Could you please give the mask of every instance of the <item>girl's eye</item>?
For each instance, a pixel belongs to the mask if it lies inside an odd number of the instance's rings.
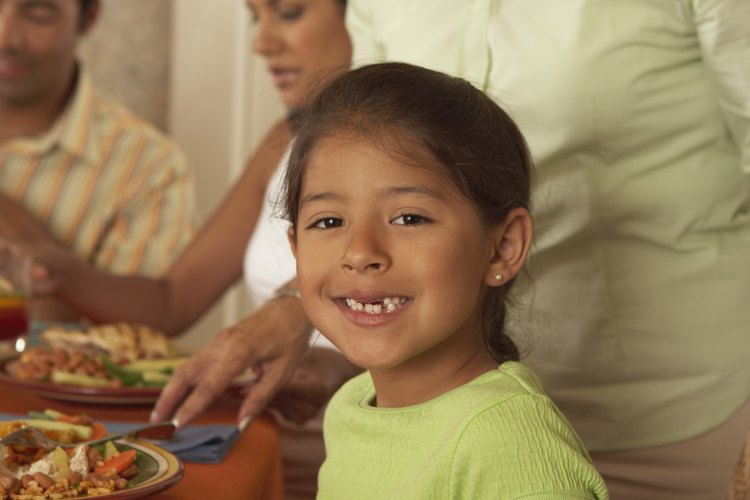
[[[427,218],[423,216],[414,214],[405,214],[400,216],[393,220],[393,223],[399,225],[419,225],[428,222]]]
[[[315,221],[310,227],[313,228],[324,229],[328,229],[340,227],[343,225],[343,220],[339,218],[333,217],[325,217]]]

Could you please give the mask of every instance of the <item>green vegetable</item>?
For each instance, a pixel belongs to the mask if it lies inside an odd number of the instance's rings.
[[[130,387],[138,385],[143,381],[143,377],[140,372],[127,369],[118,365],[105,355],[101,355],[100,358],[105,368],[110,375],[122,381],[124,386]]]
[[[106,441],[104,447],[104,452],[103,454],[104,460],[107,460],[118,454],[119,452],[112,441]]]
[[[33,427],[45,430],[59,431],[61,432],[72,431],[78,440],[89,440],[93,433],[92,427],[57,421],[28,419],[22,421],[26,426]]]
[[[56,410],[52,409],[45,409],[43,413],[53,420],[57,420],[61,417],[67,416],[65,414]]]
[[[57,370],[53,370],[51,379],[53,383],[72,385],[86,387],[105,387],[109,386],[109,381],[105,379],[67,372]]]
[[[147,371],[142,373],[143,377],[142,385],[146,387],[164,387],[170,379],[171,375],[161,372]]]
[[[187,357],[178,357],[174,358],[138,360],[125,365],[121,368],[132,371],[143,372],[156,372],[171,373],[188,359]]]
[[[31,411],[27,413],[27,414],[30,419],[39,420],[55,420],[55,418],[44,412]]]

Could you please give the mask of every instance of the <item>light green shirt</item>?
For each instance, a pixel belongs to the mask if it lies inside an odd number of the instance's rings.
[[[494,97],[517,121],[528,141],[538,169],[534,206],[536,241],[528,269],[532,284],[519,283],[513,333],[529,354],[528,361],[591,450],[612,450],[654,445],[690,438],[725,421],[750,395],[750,56],[750,2],[746,0],[419,0],[349,0],[346,20],[353,38],[355,65],[387,59],[414,63],[464,77]]]
[[[593,467],[582,443],[565,419],[545,395],[531,371],[520,363],[506,362],[497,370],[486,373],[464,385],[422,404],[401,408],[379,408],[371,406],[375,393],[369,373],[364,373],[346,384],[333,398],[326,411],[324,429],[327,457],[320,471],[318,499],[416,500],[465,499],[470,500],[493,499],[578,500],[607,498],[605,485]]]

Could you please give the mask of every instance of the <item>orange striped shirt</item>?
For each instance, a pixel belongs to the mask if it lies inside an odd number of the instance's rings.
[[[149,124],[135,117],[120,106],[96,96],[89,78],[81,70],[76,89],[65,111],[49,131],[40,137],[14,139],[0,144],[0,191],[22,205],[44,223],[52,234],[94,265],[121,274],[141,274],[155,277],[163,274],[194,233],[195,211],[194,181],[182,153],[175,144]]]

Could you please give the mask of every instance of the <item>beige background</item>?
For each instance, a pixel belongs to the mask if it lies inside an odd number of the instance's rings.
[[[127,104],[132,111],[164,129],[167,123],[169,77],[169,61],[172,37],[172,0],[102,0],[101,14],[98,22],[82,43],[80,53],[100,92],[104,95]]]

